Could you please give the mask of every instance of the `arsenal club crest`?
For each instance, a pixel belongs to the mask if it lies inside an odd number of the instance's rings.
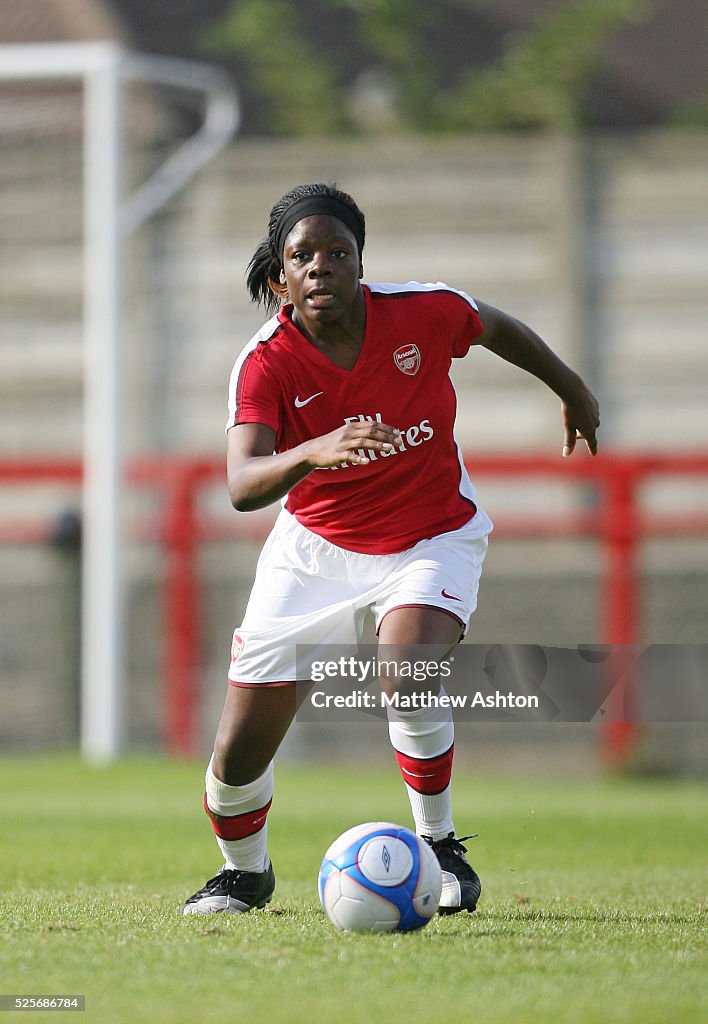
[[[393,358],[396,365],[401,372],[411,376],[417,373],[421,364],[421,357],[420,352],[417,346],[413,344],[409,344],[400,347],[393,352]]]

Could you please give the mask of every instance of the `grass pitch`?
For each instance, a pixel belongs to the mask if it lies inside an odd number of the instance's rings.
[[[218,869],[218,852],[200,805],[204,765],[133,758],[99,770],[68,756],[0,761],[0,994],[86,994],[86,1024],[198,1024],[224,1021],[254,1024],[360,1024],[365,1021],[413,1024],[459,1020],[499,1024],[621,1024],[688,1024],[708,1019],[704,936],[708,800],[701,784],[620,780],[599,781],[478,779],[457,771],[454,814],[459,828],[481,833],[470,845],[470,856],[483,880],[483,897],[477,914],[435,918],[422,932],[367,936],[336,933],[319,909],[315,881],[322,853],[336,834],[363,820],[388,819],[409,824],[408,806],[395,767],[366,769],[328,765],[282,766],[276,773],[276,799],[270,817],[270,848],[279,882],[270,909],[243,916],[180,917],[180,903]],[[57,1020],[56,1013],[34,1012],[33,1021]]]

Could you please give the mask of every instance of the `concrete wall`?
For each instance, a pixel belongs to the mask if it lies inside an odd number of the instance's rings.
[[[603,406],[602,444],[612,447],[675,451],[708,446],[708,347],[705,342],[708,302],[703,276],[708,252],[706,137],[655,135],[626,139],[599,138],[583,142],[560,138],[237,143],[207,170],[187,193],[129,244],[125,342],[129,377],[123,430],[129,455],[157,451],[222,456],[227,380],[234,357],[263,320],[244,294],[244,271],[275,199],[298,181],[334,179],[355,196],[367,215],[366,276],[369,280],[443,280],[525,319],[596,386]],[[0,217],[0,424],[4,453],[19,457],[77,455],[81,447],[80,156],[76,142],[36,138],[14,147],[0,161],[4,202]],[[0,679],[8,713],[0,730],[2,746],[63,744],[76,737],[74,571],[64,556],[37,546],[0,552]],[[555,541],[527,544],[499,541],[491,548],[473,633],[478,641],[564,643],[598,640],[598,552],[593,544]],[[454,368],[460,401],[458,435],[465,451],[559,451],[562,438],[556,400],[536,381],[480,350]],[[644,547],[644,638],[657,642],[701,642],[708,619],[708,545],[678,538]],[[140,544],[128,550],[130,586],[130,734],[132,743],[149,747],[159,741],[161,611],[158,590],[163,568],[158,550]],[[221,699],[230,633],[245,601],[258,545],[225,545],[203,551],[205,638],[203,661],[205,746]],[[71,487],[44,486],[33,490],[0,488],[0,520],[51,520],[76,501]],[[492,513],[525,506],[573,510],[585,497],[565,488],[491,486],[482,495]],[[708,507],[708,484],[652,487],[644,497],[654,510]],[[154,510],[143,495],[128,501],[128,521]],[[205,496],[207,508],[229,514],[222,487]],[[130,162],[131,178],[156,157],[153,153]]]

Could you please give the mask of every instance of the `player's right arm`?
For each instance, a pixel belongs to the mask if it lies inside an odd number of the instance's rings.
[[[390,450],[400,434],[396,429],[385,424],[369,421],[346,424],[325,435],[311,439],[291,449],[278,453],[274,452],[276,436],[272,428],[260,423],[243,423],[230,428],[227,435],[227,475],[229,495],[232,505],[239,511],[250,511],[263,508],[279,500],[314,469],[331,467],[346,462],[354,464],[367,464],[370,459],[360,454],[359,449]]]

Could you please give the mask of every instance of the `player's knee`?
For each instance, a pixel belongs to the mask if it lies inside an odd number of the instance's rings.
[[[427,694],[431,692],[437,693],[440,683],[440,664],[448,654],[449,645],[412,644],[414,645],[397,644],[379,646],[378,659],[379,676],[381,687],[388,697]]]
[[[216,777],[225,784],[235,786],[246,785],[260,776],[268,765],[268,760],[236,739],[220,732],[216,737],[212,762],[212,769]]]

